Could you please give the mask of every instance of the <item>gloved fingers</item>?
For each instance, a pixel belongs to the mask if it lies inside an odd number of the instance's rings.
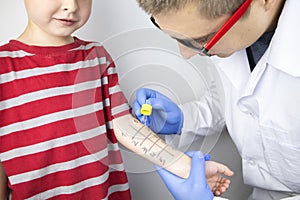
[[[137,101],[134,101],[133,106],[133,110],[136,117],[140,122],[144,124],[146,120],[146,125],[149,126],[151,118],[149,117],[151,116],[145,116],[142,114],[141,113],[141,107]]]
[[[211,157],[210,154],[205,154],[204,157],[205,161],[209,161]]]
[[[148,98],[156,98],[156,93],[158,93],[154,90],[146,88],[141,88],[137,90],[136,93],[136,101],[141,105],[145,103]]]
[[[198,152],[196,151],[189,151],[184,153],[190,157],[192,157],[194,153]],[[204,157],[205,161],[209,161],[210,159],[210,155],[208,154],[204,154]]]
[[[155,99],[160,99],[165,102],[174,102],[171,99],[157,91],[151,89],[145,88],[141,88],[136,91],[136,99],[140,105],[144,104],[146,101],[146,100],[150,98]]]
[[[136,117],[138,117],[142,116],[141,111],[141,106],[136,99],[133,104],[133,110]]]
[[[192,158],[192,156],[198,151],[187,151],[189,152],[185,152],[185,154]]]
[[[158,111],[163,112],[166,116],[168,123],[174,124],[176,123],[183,122],[183,114],[181,110],[178,105],[173,102],[172,101],[160,98],[150,98],[148,100],[152,107],[154,109]]]
[[[135,102],[136,101],[141,105],[145,102],[147,98],[146,94],[146,90],[145,88],[141,88],[137,90],[136,93],[136,98]]]
[[[192,163],[189,178],[187,179],[192,180],[200,184],[203,184],[203,186],[207,184],[206,180],[205,163],[205,159],[203,153],[199,151],[198,151],[194,153],[192,157]]]
[[[155,168],[158,173],[168,188],[169,187],[174,184],[171,183],[176,183],[184,181],[183,180],[183,179],[173,174],[165,169],[160,167],[156,165],[154,165]]]
[[[158,110],[162,110],[166,112],[168,110],[167,107],[169,104],[169,102],[164,99],[158,98],[149,98],[147,99],[149,103],[152,107],[152,109]]]
[[[156,98],[163,99],[163,100],[172,102],[172,100],[170,98],[163,94],[159,92],[156,92]]]

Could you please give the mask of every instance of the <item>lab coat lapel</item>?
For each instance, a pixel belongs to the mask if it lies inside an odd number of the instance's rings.
[[[238,90],[242,89],[248,81],[248,80],[250,76],[250,70],[247,58],[246,52],[247,51],[243,50],[238,52],[227,58],[222,58],[214,57],[213,60],[222,72],[226,75],[227,79],[231,81],[232,85]]]
[[[227,77],[227,78],[235,89],[238,95],[236,102],[242,112],[249,114],[258,115],[258,104],[256,99],[253,95],[254,91],[266,68],[266,61],[268,57],[269,49],[260,60],[251,74],[250,69],[249,67],[247,55],[245,49],[236,53],[230,57],[225,59],[217,59],[216,64]]]

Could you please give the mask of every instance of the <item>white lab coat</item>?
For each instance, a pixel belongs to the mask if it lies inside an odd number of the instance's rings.
[[[295,193],[300,193],[300,59],[300,54],[299,50],[300,46],[300,0],[287,0],[279,21],[278,25],[269,47],[251,74],[245,50],[238,52],[231,56],[225,59],[217,58],[213,58],[216,65],[223,84],[225,95],[225,117],[226,125],[230,135],[235,143],[242,158],[244,180],[246,184],[265,190],[270,190]],[[184,113],[184,122],[182,132],[182,140],[189,140],[186,136],[193,130],[200,134],[205,134],[199,131],[201,126],[205,129],[209,126],[222,125],[221,112],[214,112],[212,116],[210,110],[213,107],[202,102],[194,102],[180,106]],[[261,199],[259,191],[253,199]]]

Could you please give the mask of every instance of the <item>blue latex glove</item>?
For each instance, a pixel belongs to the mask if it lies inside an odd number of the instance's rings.
[[[167,134],[175,134],[180,132],[182,127],[183,121],[183,114],[181,110],[174,102],[164,95],[154,90],[142,88],[137,91],[135,100],[133,106],[133,110],[137,118],[142,123],[144,123],[146,117],[146,125],[156,133]],[[152,114],[149,116],[142,115],[140,111],[142,104],[145,104],[146,102],[152,106]]]
[[[187,179],[183,179],[173,174],[162,168],[155,166],[160,176],[164,182],[168,189],[176,200],[213,200],[214,196],[209,186],[206,181],[205,170],[205,161],[207,158],[199,151],[195,152],[188,152],[187,154],[192,157],[192,164],[190,174]]]

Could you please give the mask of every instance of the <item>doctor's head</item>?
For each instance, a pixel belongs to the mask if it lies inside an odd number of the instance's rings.
[[[273,20],[278,14],[278,10],[281,4],[285,0],[137,0],[140,7],[151,16],[151,20],[154,25],[178,41],[181,53],[186,59],[198,54],[207,56],[216,55],[220,57],[225,57],[229,56],[233,53],[249,46],[255,42],[264,32],[274,28],[277,20]]]

